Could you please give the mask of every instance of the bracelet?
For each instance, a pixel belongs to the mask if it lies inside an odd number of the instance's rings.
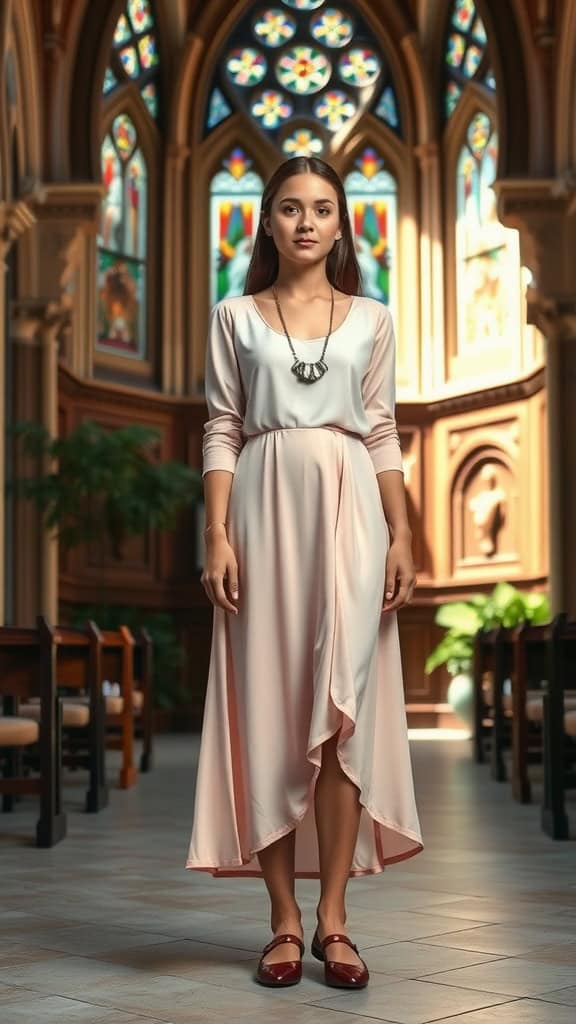
[[[209,531],[213,526],[218,525],[226,525],[226,523],[224,522],[213,522],[206,527],[203,532],[205,533]]]

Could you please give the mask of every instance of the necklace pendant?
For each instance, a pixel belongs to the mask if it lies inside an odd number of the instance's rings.
[[[327,371],[328,367],[324,360],[320,359],[314,363],[309,363],[299,360],[295,361],[291,369],[300,382],[311,384],[320,379]]]

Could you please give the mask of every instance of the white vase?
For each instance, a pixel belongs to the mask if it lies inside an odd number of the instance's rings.
[[[453,676],[449,685],[447,692],[447,700],[457,717],[466,725],[472,728],[474,716],[473,685],[473,680],[470,674],[466,673],[460,673]]]

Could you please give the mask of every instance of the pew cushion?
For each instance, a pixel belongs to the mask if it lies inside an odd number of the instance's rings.
[[[124,699],[120,696],[113,696],[109,695],[104,697],[106,714],[110,716],[120,715],[124,708]],[[144,695],[141,690],[133,690],[133,708],[136,713],[140,712],[143,706]],[[71,701],[84,705],[89,705],[89,697],[72,698]]]
[[[38,722],[32,719],[25,719],[19,716],[6,716],[2,715],[0,718],[0,747],[24,746],[37,742],[39,735],[39,729]]]
[[[543,719],[543,700],[542,696],[532,696],[527,699],[526,706],[526,716],[529,721],[537,723],[542,723]],[[566,693],[564,697],[564,708],[566,712],[576,712],[576,694]]]
[[[78,728],[85,727],[89,722],[89,710],[88,706],[74,700],[62,700],[62,724],[66,727]],[[40,703],[39,702],[22,703],[20,706],[20,715],[39,721],[40,717]]]

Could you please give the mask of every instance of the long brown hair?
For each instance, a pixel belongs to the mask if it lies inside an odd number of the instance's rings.
[[[326,261],[327,277],[332,286],[348,294],[361,294],[362,288],[361,274],[356,255],[343,185],[337,174],[330,165],[315,157],[295,157],[282,163],[272,175],[263,192],[261,207],[261,216],[245,283],[244,294],[253,294],[263,290],[273,284],[277,277],[279,266],[278,252],[272,237],[265,232],[261,217],[270,215],[273,200],[282,183],[292,176],[307,173],[318,175],[330,183],[337,195],[342,238],[336,242]]]

